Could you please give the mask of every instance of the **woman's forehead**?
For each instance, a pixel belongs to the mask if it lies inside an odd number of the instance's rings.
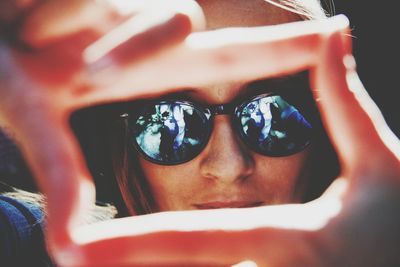
[[[264,0],[197,0],[197,3],[202,7],[207,23],[207,30],[211,30],[226,27],[245,27],[262,26],[286,23],[301,20],[298,15],[273,5]],[[242,95],[247,94],[249,85],[254,81],[243,81],[241,82],[226,82],[218,84],[214,84],[203,88],[196,88],[192,90],[187,90],[187,95],[194,98],[199,101],[209,103],[226,103]],[[268,87],[264,89],[268,92]]]
[[[219,104],[228,103],[242,94],[246,92],[246,83],[232,82],[225,82],[227,83],[214,84],[206,87],[200,88],[196,88],[190,91],[187,95],[193,98],[197,101],[209,104]]]
[[[248,98],[257,94],[270,93],[288,93],[295,90],[298,91],[292,93],[299,93],[299,91],[309,90],[308,76],[308,72],[302,72],[289,75],[287,75],[280,77],[261,79],[252,81],[238,82],[228,82],[217,84],[213,84],[205,87],[197,88],[184,88],[173,90],[172,93],[161,96],[161,98],[173,96],[174,97],[183,97],[184,99],[193,100],[208,105],[229,103],[229,102]]]
[[[228,27],[237,27],[258,26],[279,24],[301,20],[298,15],[273,5],[264,0],[197,0],[198,4],[202,7],[207,23],[207,30]]]

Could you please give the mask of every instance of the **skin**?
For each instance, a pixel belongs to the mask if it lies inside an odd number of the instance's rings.
[[[157,165],[140,157],[140,162],[160,211],[259,206],[265,205],[300,202],[304,193],[304,183],[308,180],[309,170],[308,162],[311,153],[309,148],[291,156],[283,157],[268,157],[257,154],[248,149],[239,138],[234,129],[229,115],[220,115],[215,118],[213,131],[208,144],[198,157],[186,163],[172,166]],[[261,0],[249,1],[222,1],[197,1],[202,8],[206,19],[207,30],[229,27],[261,26],[285,23],[300,19],[295,15]],[[240,97],[247,89],[249,81],[244,81],[240,83],[225,83],[213,84],[205,88],[195,88],[182,94],[196,101],[208,105],[227,103]]]

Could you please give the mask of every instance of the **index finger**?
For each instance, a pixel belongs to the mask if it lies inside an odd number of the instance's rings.
[[[195,27],[202,28],[202,17],[200,10],[195,1],[163,0],[165,1],[155,0],[142,1],[138,0],[125,1],[115,0],[98,0],[100,1],[87,0],[83,1],[79,0],[64,1],[60,0],[54,0],[45,2],[35,8],[25,19],[19,38],[31,47],[38,48],[42,48],[53,41],[84,30],[89,29],[95,32],[100,36],[108,31],[113,30],[115,26],[119,27],[121,23],[125,23],[133,16],[143,14],[148,19],[139,22],[156,25],[160,20],[156,21],[156,16],[163,16],[168,19],[168,15],[179,12],[187,16]],[[131,26],[123,28],[126,31],[133,26]],[[179,23],[174,26],[178,27]],[[149,28],[147,24],[145,28]]]

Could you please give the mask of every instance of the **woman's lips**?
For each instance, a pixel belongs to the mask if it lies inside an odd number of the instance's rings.
[[[213,201],[215,202],[211,202],[196,204],[192,205],[198,209],[210,209],[229,208],[242,208],[255,207],[263,205],[263,202],[259,201]]]

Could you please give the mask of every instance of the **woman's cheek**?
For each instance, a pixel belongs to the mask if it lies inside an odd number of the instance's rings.
[[[154,197],[161,211],[170,210],[183,210],[192,209],[191,203],[200,189],[201,187],[197,182],[197,176],[194,168],[187,164],[171,166],[164,166],[151,163],[144,160],[141,163],[145,176],[149,184]]]
[[[267,204],[282,204],[287,203],[300,202],[304,195],[307,182],[311,174],[310,149],[305,150],[292,156],[284,157],[266,157],[259,155],[255,155],[256,169],[256,176],[257,178],[255,183],[258,193],[263,195]]]
[[[254,195],[263,200],[266,205],[273,204],[282,204],[302,201],[307,181],[310,175],[310,159],[311,149],[307,149],[294,155],[286,157],[266,157],[258,154],[253,155],[255,162],[255,170],[253,174],[240,183],[233,183],[227,190],[237,187],[234,191],[239,191],[246,195]],[[141,160],[141,165],[146,178],[150,186],[155,199],[159,207],[160,211],[173,210],[184,210],[193,209],[192,204],[199,200],[203,196],[212,191],[212,186],[206,178],[202,177],[199,170],[196,166],[196,160],[184,164],[172,166],[164,166],[151,163],[145,160]]]

